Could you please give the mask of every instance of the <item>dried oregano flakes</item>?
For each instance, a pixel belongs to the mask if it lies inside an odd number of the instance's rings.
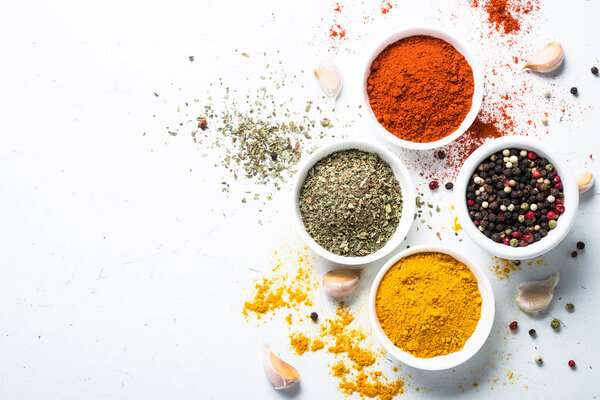
[[[375,154],[354,149],[333,153],[317,162],[308,173],[300,192],[299,207],[305,228],[310,236],[322,247],[335,254],[345,256],[366,256],[382,248],[395,232],[401,218],[403,205],[401,187],[389,164]]]

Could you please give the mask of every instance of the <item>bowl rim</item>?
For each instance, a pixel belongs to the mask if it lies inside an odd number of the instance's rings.
[[[539,138],[512,136],[489,140],[469,156],[463,165],[456,180],[455,187],[455,207],[460,224],[469,237],[480,247],[491,254],[505,259],[520,260],[535,258],[550,251],[562,241],[572,226],[578,209],[579,195],[576,180],[564,157],[560,157],[545,146]],[[464,198],[467,186],[471,176],[479,164],[493,153],[502,149],[512,147],[521,148],[534,151],[549,160],[558,172],[563,184],[563,192],[565,196],[565,211],[561,216],[556,228],[552,230],[541,240],[524,247],[512,247],[492,241],[480,232],[471,221]]]
[[[451,30],[423,25],[408,27],[394,33],[388,33],[378,40],[374,46],[370,46],[369,56],[365,57],[366,61],[363,71],[362,90],[363,104],[366,110],[367,117],[375,131],[386,141],[396,146],[416,150],[428,150],[442,147],[450,143],[465,133],[475,120],[480,110],[483,98],[483,72],[472,48],[464,38]],[[401,139],[388,131],[378,121],[371,108],[367,91],[367,80],[370,74],[371,64],[375,59],[387,46],[400,40],[414,35],[423,35],[435,37],[443,40],[452,45],[459,53],[463,55],[473,71],[474,90],[471,107],[460,126],[452,133],[441,139],[431,142],[413,142]]]
[[[375,336],[389,354],[403,363],[418,369],[432,371],[449,369],[457,366],[467,361],[477,353],[488,339],[495,319],[495,298],[491,284],[483,268],[466,257],[458,251],[442,245],[423,244],[405,249],[392,257],[380,270],[373,281],[369,295],[369,317]],[[466,265],[471,271],[478,281],[478,286],[482,299],[481,315],[474,332],[467,340],[463,348],[456,352],[445,355],[436,356],[431,358],[419,358],[395,346],[383,331],[378,320],[375,307],[377,291],[381,281],[390,268],[403,258],[415,254],[425,252],[436,252],[449,255]]]
[[[321,147],[304,160],[295,175],[291,193],[291,201],[293,208],[295,225],[298,232],[307,245],[320,256],[332,262],[344,265],[363,265],[381,259],[397,248],[407,235],[412,225],[416,208],[415,201],[415,189],[408,170],[402,162],[392,151],[381,145],[359,140],[340,140]],[[385,245],[375,252],[362,257],[346,256],[337,255],[320,246],[306,231],[299,208],[299,194],[308,172],[317,162],[333,153],[350,149],[355,149],[377,154],[382,159],[390,165],[400,185],[402,192],[403,208],[401,217],[395,232]]]

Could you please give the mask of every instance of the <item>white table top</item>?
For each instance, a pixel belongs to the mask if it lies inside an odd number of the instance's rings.
[[[268,62],[287,73],[290,83],[281,93],[320,101],[311,72],[316,58],[327,54],[332,41],[325,36],[334,18],[347,29],[347,39],[329,55],[342,70],[345,86],[335,111],[327,114],[335,126],[326,134],[378,140],[359,116],[361,67],[366,44],[379,33],[422,22],[456,30],[470,40],[487,71],[499,70],[485,93],[492,104],[503,91],[526,87],[513,113],[518,126],[554,145],[575,171],[591,170],[600,177],[597,163],[600,90],[600,79],[589,73],[592,65],[600,66],[600,36],[595,33],[600,9],[598,1],[542,2],[541,8],[525,21],[530,30],[507,40],[488,28],[483,11],[471,8],[466,1],[396,2],[388,15],[378,12],[379,2],[348,5],[335,17],[332,2],[237,1],[101,2],[93,5],[67,0],[60,2],[12,2],[0,15],[0,99],[3,133],[0,137],[0,355],[0,392],[3,398],[21,399],[180,398],[222,399],[245,398],[276,399],[287,395],[271,389],[262,372],[261,344],[268,343],[299,369],[304,377],[296,398],[339,398],[336,382],[328,373],[329,354],[321,352],[298,357],[290,352],[286,326],[277,318],[258,324],[241,316],[241,304],[252,295],[254,268],[267,272],[274,252],[289,253],[304,247],[293,230],[286,185],[271,201],[240,203],[245,190],[262,190],[241,179],[229,194],[220,191],[220,182],[232,175],[215,165],[219,153],[192,142],[188,131],[171,138],[164,127],[183,120],[177,109],[194,98],[204,100],[210,83],[221,77],[227,85],[242,89],[252,85]],[[451,371],[433,373],[400,368],[410,386],[401,398],[446,398],[458,394],[466,398],[598,398],[600,391],[600,324],[596,309],[600,292],[599,203],[597,187],[581,199],[579,214],[572,231],[560,246],[542,258],[542,265],[526,266],[503,281],[489,273],[497,300],[496,320],[489,341],[471,361]],[[461,232],[457,238],[452,231],[452,196],[443,190],[431,195],[417,163],[409,168],[425,199],[441,206],[442,212],[423,224],[415,223],[404,245],[439,241],[434,233],[441,230],[443,241],[469,253],[482,264],[491,260]],[[513,300],[519,281],[544,277],[558,270],[562,275],[549,314],[534,320],[518,310]],[[517,73],[511,56],[529,54],[551,40],[561,41],[567,54],[564,69],[556,78]],[[382,262],[370,267],[352,307],[366,324],[365,302],[369,283]],[[588,245],[576,260],[569,255],[578,239]],[[552,315],[567,324],[558,334],[548,326]],[[522,327],[518,334],[508,334],[507,324],[516,318]],[[313,263],[319,275],[331,265],[317,258]],[[539,122],[543,112],[549,112],[548,134]],[[331,312],[334,303],[322,299],[321,313]],[[553,91],[553,101],[545,101],[541,94],[547,87]],[[532,341],[526,333],[530,326],[538,330],[538,338]],[[577,307],[571,315],[563,309],[567,300]],[[418,155],[394,149],[406,161]],[[532,360],[537,353],[545,358],[540,369]],[[576,85],[581,93],[575,100],[567,91]],[[567,359],[577,360],[577,370],[567,367]]]

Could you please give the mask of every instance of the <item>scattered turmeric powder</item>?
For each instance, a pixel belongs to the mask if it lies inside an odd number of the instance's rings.
[[[474,332],[481,315],[482,298],[478,288],[477,280],[466,265],[446,254],[425,252],[411,255],[402,259],[388,270],[381,282],[377,291],[376,302],[376,314],[385,333],[396,346],[419,358],[429,358],[455,352],[463,348],[466,341]]]
[[[492,264],[491,263],[490,269],[496,276],[500,280],[509,278],[512,273],[521,270],[520,262],[494,257]]]
[[[276,310],[280,308],[292,308],[299,309],[299,305],[312,306],[313,301],[310,295],[311,291],[318,286],[318,282],[312,272],[312,267],[308,261],[307,256],[298,251],[294,261],[298,266],[293,276],[289,277],[288,273],[281,270],[282,265],[285,260],[278,258],[275,259],[275,267],[272,268],[270,276],[264,277],[258,282],[255,285],[256,292],[253,299],[245,302],[242,312],[244,316],[248,317],[250,311],[260,319],[262,315]],[[285,319],[291,324],[291,317]],[[291,286],[289,282],[295,283]]]
[[[308,261],[308,257],[298,253],[291,266],[279,260],[271,272],[256,282],[255,286],[256,292],[253,298],[245,303],[242,312],[247,319],[251,312],[259,318],[267,313],[285,309],[286,314],[283,320],[290,328],[290,347],[298,355],[325,349],[337,363],[330,365],[331,373],[338,381],[338,387],[341,393],[348,396],[354,393],[363,397],[378,398],[382,400],[390,400],[394,395],[404,392],[404,383],[401,378],[388,379],[377,366],[385,353],[381,350],[371,350],[367,327],[358,326],[349,307],[340,302],[333,318],[319,318],[319,324],[311,323],[302,331],[296,329],[310,311],[318,309],[320,316],[325,316],[324,305],[313,307],[313,302],[320,297],[313,295],[313,291],[319,284]]]
[[[302,333],[295,333],[297,334],[290,335],[291,345],[294,351],[299,355],[301,355],[311,349],[311,340]]]

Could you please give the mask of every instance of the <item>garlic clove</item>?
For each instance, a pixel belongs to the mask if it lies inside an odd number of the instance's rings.
[[[564,53],[561,44],[557,42],[551,42],[535,54],[522,69],[529,69],[536,72],[545,73],[556,70],[562,63],[564,59]]]
[[[323,284],[326,292],[333,297],[343,297],[349,295],[357,288],[362,270],[352,269],[341,269],[330,271],[323,276]]]
[[[524,282],[519,285],[518,290],[519,292],[516,301],[518,306],[524,311],[528,313],[536,313],[542,311],[548,307],[552,300],[555,288],[559,280],[559,273],[557,272],[545,280]]]
[[[342,82],[341,77],[339,71],[335,65],[331,61],[323,60],[319,61],[315,67],[314,72],[316,78],[320,84],[322,88],[329,97],[336,98],[339,94],[342,88]]]
[[[580,195],[588,191],[593,185],[594,181],[593,176],[591,172],[584,172],[584,173],[577,177],[577,182]]]
[[[265,348],[264,369],[268,379],[273,384],[275,389],[284,389],[289,388],[299,383],[300,379],[299,372],[292,366],[282,360],[266,347]]]

